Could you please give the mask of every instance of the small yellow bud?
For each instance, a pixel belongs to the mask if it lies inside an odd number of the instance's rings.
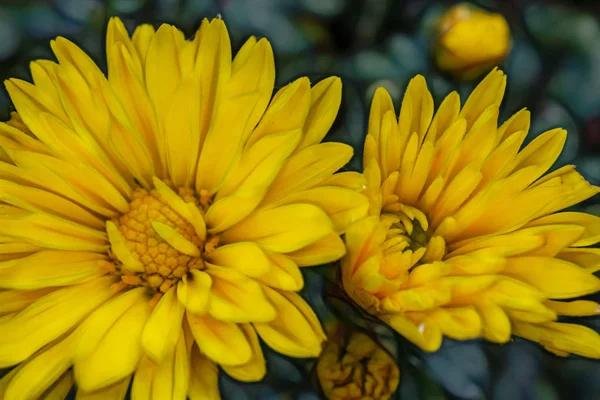
[[[399,382],[399,370],[394,360],[377,342],[364,333],[355,330],[349,331],[336,322],[327,328],[328,338],[317,364],[317,375],[325,397],[330,400],[366,399],[379,400],[388,400],[395,391]]]
[[[510,29],[506,20],[501,14],[488,12],[470,4],[462,3],[451,8],[443,15],[438,24],[438,33],[437,44],[435,48],[435,59],[439,68],[463,79],[474,79],[484,72],[501,63],[509,52],[511,47]]]

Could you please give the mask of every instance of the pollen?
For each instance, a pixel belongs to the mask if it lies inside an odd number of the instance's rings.
[[[202,254],[195,256],[185,254],[173,246],[171,241],[162,231],[167,230],[180,241],[198,249],[203,249],[203,242],[196,232],[195,227],[172,209],[165,198],[156,190],[138,189],[133,192],[128,212],[124,214],[114,221],[126,244],[127,248],[135,260],[141,264],[141,268],[132,271],[117,257],[113,256],[122,281],[133,286],[142,285],[147,286],[158,292],[164,293],[192,269],[203,269]],[[184,201],[191,202],[195,200],[192,190],[180,189],[179,194]],[[157,224],[164,228],[159,231],[156,228]]]

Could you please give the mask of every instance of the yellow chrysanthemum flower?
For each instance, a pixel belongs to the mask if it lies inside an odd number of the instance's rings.
[[[314,313],[296,292],[304,285],[299,267],[331,262],[343,256],[346,248],[339,237],[351,222],[368,214],[368,199],[357,191],[365,183],[359,173],[332,174],[350,160],[353,149],[340,143],[320,143],[334,120],[341,101],[341,80],[328,77],[311,88],[307,78],[300,78],[271,97],[274,83],[274,61],[269,41],[250,38],[232,60],[229,38],[223,20],[204,21],[190,42],[174,26],[162,25],[157,31],[144,24],[130,37],[119,19],[110,20],[107,36],[108,79],[84,52],[63,37],[51,42],[58,63],[42,60],[31,63],[34,85],[14,78],[5,83],[17,111],[9,123],[0,123],[0,298],[0,368],[16,366],[0,383],[3,400],[59,397],[76,381],[79,398],[122,398],[131,380],[134,399],[218,398],[217,364],[232,377],[245,381],[259,381],[265,373],[265,363],[258,338],[277,351],[296,358],[318,356],[325,336]]]
[[[435,59],[438,66],[443,70],[463,79],[473,79],[488,71],[502,62],[511,49],[511,34],[509,25],[503,15],[487,11],[469,3],[460,3],[450,8],[440,19],[437,25],[437,40],[434,50]]]
[[[397,120],[390,97],[384,89],[377,90],[373,100],[364,151],[364,170],[368,183],[365,192],[371,199],[370,216],[354,224],[345,235],[348,252],[342,262],[342,278],[345,289],[351,298],[409,340],[429,352],[438,349],[444,336],[460,340],[481,337],[500,343],[508,342],[512,334],[538,342],[557,355],[578,354],[600,359],[600,336],[588,327],[556,321],[559,316],[588,316],[600,314],[598,303],[583,300],[563,301],[600,291],[600,280],[592,274],[600,268],[600,249],[585,247],[600,242],[600,218],[581,212],[558,212],[597,194],[600,189],[589,184],[569,165],[545,175],[562,150],[566,137],[564,129],[554,129],[540,135],[519,151],[530,126],[529,111],[522,110],[498,127],[498,110],[506,85],[506,76],[495,69],[481,82],[462,107],[457,92],[447,96],[434,115],[433,101],[422,76],[418,76],[409,83]]]
[[[400,372],[393,358],[374,340],[365,333],[345,328],[339,323],[331,323],[327,328],[327,341],[316,365],[317,377],[324,395],[328,400],[359,400],[363,399],[380,400],[388,400],[396,390],[399,382]]]

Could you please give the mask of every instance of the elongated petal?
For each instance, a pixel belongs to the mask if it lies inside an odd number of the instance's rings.
[[[4,290],[0,291],[0,313],[7,313],[21,310],[33,303],[41,297],[55,290],[55,288],[41,288],[43,289],[29,290]]]
[[[188,310],[193,313],[203,314],[207,311],[210,297],[210,291],[212,284],[212,279],[210,275],[202,271],[194,270],[190,270],[190,277],[184,276],[182,280],[178,283],[177,290],[177,296],[179,300],[184,306]]]
[[[146,298],[140,296],[114,323],[106,332],[105,336],[101,338],[96,347],[84,357],[77,360],[74,365],[74,373],[79,386],[86,391],[93,391],[120,381],[134,372],[142,356],[143,352],[140,339],[144,326],[150,314],[150,308]]]
[[[348,162],[352,156],[353,152],[352,147],[339,143],[330,142],[332,143],[323,143],[307,147],[291,156],[286,162],[282,168],[279,174],[271,186],[262,204],[274,203],[288,195],[311,187],[321,182]]]
[[[251,346],[239,325],[231,322],[220,321],[208,315],[203,316],[187,312],[186,314],[192,333],[197,344],[201,351],[213,361],[223,365],[242,365],[250,361],[252,357],[252,350]],[[195,374],[194,367],[192,365],[192,374]]]
[[[156,368],[152,385],[152,399],[162,399],[185,400],[189,382],[190,365],[184,338],[181,334],[175,348],[172,349]]]
[[[252,348],[252,357],[248,363],[238,366],[222,366],[223,370],[229,375],[235,379],[245,382],[254,382],[259,381],[266,375],[266,364],[256,331],[250,324],[242,324],[240,326]]]
[[[593,330],[584,326],[571,324],[552,322],[538,325],[518,322],[514,322],[513,327],[513,332],[517,335],[538,342],[552,352],[563,355],[567,355],[571,353],[587,357],[596,359],[600,358],[600,336]]]
[[[442,334],[440,328],[435,324],[424,321],[419,324],[415,324],[400,314],[393,314],[386,316],[382,316],[382,319],[395,330],[412,342],[416,344],[424,350],[429,352],[436,351],[441,346],[442,338]]]
[[[304,128],[304,137],[297,150],[300,150],[308,146],[319,143],[326,135],[334,121],[341,103],[342,91],[342,83],[340,78],[336,77],[329,77],[319,82],[311,88],[310,97],[311,102]]]
[[[64,334],[94,309],[116,293],[111,287],[115,280],[112,276],[93,280],[89,282],[57,290],[40,298],[9,320],[2,323],[3,336],[0,340],[0,366],[4,367],[13,365],[23,360],[48,343]]]
[[[72,346],[74,334],[64,338],[46,348],[23,366],[12,379],[6,390],[3,399],[9,399],[38,398],[47,389],[57,381],[70,366],[72,362],[71,358],[70,347]]]
[[[321,343],[325,338],[324,334],[314,313],[304,314],[311,309],[294,293],[288,293],[284,294],[272,289],[265,287],[264,290],[268,298],[277,309],[277,317],[274,321],[267,323],[254,323],[257,333],[270,347],[279,352],[294,357],[315,357],[321,352]]]
[[[119,400],[124,399],[129,387],[130,382],[132,377],[128,376],[120,381],[108,386],[92,392],[88,392],[78,389],[76,396],[76,400],[95,400],[112,399]]]
[[[250,242],[238,242],[228,245],[220,246],[208,255],[207,260],[216,265],[234,269],[250,277],[260,276],[271,270],[271,261],[260,247],[256,243]]]
[[[259,140],[251,147],[245,150],[240,161],[224,184],[223,188],[217,195],[217,200],[207,211],[205,218],[212,232],[220,232],[230,227],[241,220],[249,214],[260,204],[271,184],[276,177],[286,159],[291,153],[301,137],[300,129],[269,135]]]
[[[269,270],[254,279],[273,288],[275,288],[290,291],[298,291],[302,289],[304,285],[304,281],[301,273],[297,265],[287,255],[271,252],[266,252],[267,256],[270,262],[270,266]]]
[[[562,299],[576,297],[589,294],[600,290],[600,280],[592,274],[571,263],[556,259],[547,257],[520,257],[509,260],[505,267],[504,273],[518,279],[520,279],[541,290],[551,298]]]
[[[192,349],[191,361],[190,382],[188,391],[188,395],[191,400],[221,400],[218,384],[218,369],[214,362],[201,353],[195,345]]]
[[[183,318],[184,306],[178,301],[176,293],[177,289],[174,287],[164,294],[152,312],[144,328],[141,338],[142,345],[147,355],[155,362],[160,363],[167,354],[174,351],[175,347],[180,335],[182,318]]]
[[[273,53],[270,44],[264,39],[258,42],[252,49],[245,63],[237,71],[233,71],[231,78],[223,88],[222,97],[205,140],[198,164],[196,183],[196,190],[206,189],[211,195],[217,191],[230,168],[239,158],[243,143],[248,134],[254,127],[262,115],[270,99],[274,81]]]
[[[210,268],[206,271],[212,277],[212,283],[208,311],[213,317],[222,321],[239,322],[263,322],[272,321],[276,315],[276,311],[264,295],[260,285],[252,279],[232,269],[218,268],[208,264]]]
[[[318,207],[307,204],[291,204],[254,213],[225,232],[221,237],[226,244],[239,241],[254,241],[268,250],[279,252],[289,252],[297,250],[318,241],[332,232],[333,226],[328,216]]]
[[[14,289],[37,289],[47,287],[68,285],[86,278],[96,277],[104,274],[101,261],[106,258],[102,254],[87,252],[69,252],[49,250],[44,250],[20,259],[8,267],[3,267],[4,263],[0,263],[0,287]]]
[[[343,242],[337,234],[331,234],[304,248],[285,254],[299,266],[311,266],[325,264],[338,260],[346,254],[346,249]]]
[[[352,223],[366,216],[369,206],[368,198],[359,193],[354,192],[346,189],[335,187],[326,187],[322,186],[290,195],[286,200],[286,203],[303,203],[312,204],[319,207],[329,215],[338,234],[343,234]]]

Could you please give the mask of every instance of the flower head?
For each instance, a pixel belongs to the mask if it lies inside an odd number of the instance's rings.
[[[600,218],[586,213],[561,211],[598,193],[600,189],[589,184],[569,165],[547,173],[562,150],[566,137],[564,129],[554,129],[540,135],[520,150],[529,128],[529,112],[524,108],[498,127],[498,109],[504,93],[506,77],[500,70],[494,70],[481,82],[461,108],[458,93],[451,93],[434,113],[433,101],[423,77],[418,76],[409,82],[397,120],[389,94],[381,88],[376,92],[373,100],[364,151],[364,172],[368,182],[365,191],[371,201],[370,216],[354,224],[345,235],[348,252],[342,262],[342,277],[345,290],[354,301],[384,321],[409,340],[429,352],[438,349],[444,336],[460,340],[481,337],[500,343],[508,342],[512,334],[536,341],[559,356],[572,353],[600,359],[600,337],[592,330],[580,325],[557,322],[558,316],[583,316],[600,314],[598,304],[587,300],[564,301],[600,291],[600,280],[592,274],[600,268],[600,250],[586,247],[600,241]]]
[[[51,43],[59,63],[42,60],[31,63],[34,84],[12,78],[5,83],[17,111],[9,122],[0,124],[0,328],[0,367],[18,366],[0,383],[5,399],[36,398],[50,391],[55,395],[75,381],[81,393],[106,398],[121,398],[132,380],[134,398],[218,398],[216,364],[237,380],[256,381],[266,373],[259,338],[278,352],[297,357],[317,357],[325,336],[314,313],[296,292],[304,285],[299,268],[333,261],[344,255],[345,246],[339,237],[353,221],[366,215],[369,201],[355,190],[365,184],[360,173],[332,174],[350,159],[353,149],[340,143],[320,143],[337,115],[342,87],[339,78],[328,78],[311,87],[307,78],[301,78],[278,91],[273,98],[274,62],[269,41],[250,38],[232,60],[229,38],[223,20],[204,21],[191,41],[173,26],[139,26],[131,39],[120,20],[110,20],[107,36],[108,78],[76,45],[61,37]]]
[[[489,70],[494,66],[500,64],[509,52],[511,47],[510,29],[506,20],[501,14],[489,12],[467,3],[460,3],[450,8],[441,18],[437,26],[437,43],[435,49],[435,60],[440,68],[464,79],[472,79]]]
[[[327,341],[317,363],[317,375],[323,391],[327,399],[334,400],[368,399],[379,400],[388,400],[398,387],[400,373],[398,367],[392,357],[375,341],[363,332],[350,330],[337,322],[327,327]]]

